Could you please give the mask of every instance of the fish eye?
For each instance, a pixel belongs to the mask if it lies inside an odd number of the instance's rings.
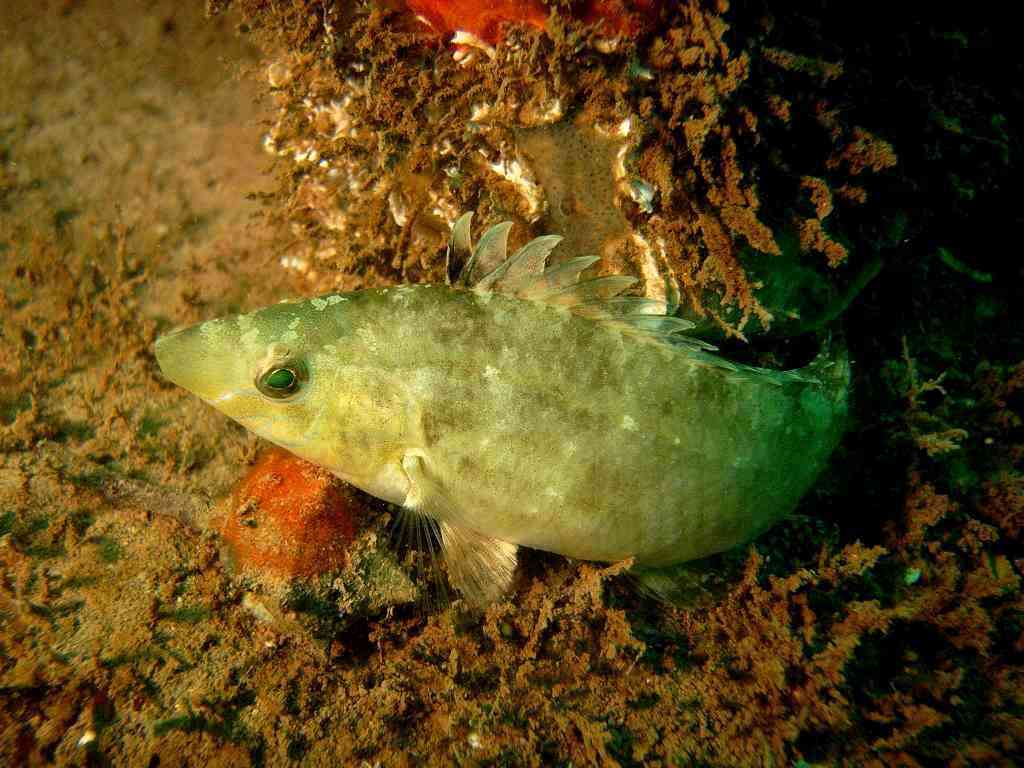
[[[270,368],[257,378],[256,385],[258,390],[267,397],[278,399],[289,398],[299,391],[307,376],[305,367],[299,363],[290,363],[285,365],[277,365]]]

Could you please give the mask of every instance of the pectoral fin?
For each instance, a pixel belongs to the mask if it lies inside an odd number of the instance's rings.
[[[402,466],[409,480],[409,492],[404,505],[407,513],[435,520],[440,536],[440,550],[451,582],[473,606],[483,607],[501,597],[511,585],[517,562],[516,545],[483,535],[459,523],[461,516],[440,485],[429,475],[422,455],[408,453],[403,457]]]
[[[425,515],[436,520],[447,519],[451,516],[451,504],[440,485],[427,472],[423,456],[415,452],[407,452],[402,459],[402,469],[408,478],[409,484],[408,492],[403,505],[406,509]]]

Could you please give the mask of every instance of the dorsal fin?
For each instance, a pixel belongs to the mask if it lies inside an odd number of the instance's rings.
[[[562,240],[562,236],[546,235],[530,241],[474,285],[477,290],[489,290],[497,292],[514,293],[518,284],[534,280],[544,272],[548,255]]]
[[[447,254],[448,274],[451,284],[463,287],[476,287],[482,280],[486,280],[498,268],[507,263],[507,241],[512,222],[503,222],[493,226],[484,233],[476,247],[471,246],[470,226],[472,213],[467,213],[458,219],[453,227]],[[451,279],[452,266],[460,261],[462,265],[457,278]]]
[[[462,275],[466,274],[466,268],[472,255],[471,226],[473,212],[467,212],[457,219],[452,229],[446,254],[446,283],[450,285],[459,284]]]
[[[666,303],[640,297],[619,295],[637,282],[636,278],[620,274],[580,280],[580,276],[588,268],[600,260],[598,256],[580,256],[546,268],[549,253],[563,240],[559,235],[548,235],[532,239],[511,256],[507,257],[507,241],[512,222],[504,222],[490,227],[473,249],[470,233],[471,212],[460,217],[453,226],[447,256],[449,283],[462,287],[471,287],[474,291],[499,293],[565,307],[574,313],[618,328],[624,332],[652,340],[697,351],[716,349],[711,344],[681,334],[694,326],[690,321],[664,314]],[[452,266],[459,263],[464,265],[456,278],[452,273]],[[707,355],[708,363],[719,360],[716,356]]]

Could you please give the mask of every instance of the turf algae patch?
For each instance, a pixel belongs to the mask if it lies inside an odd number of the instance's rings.
[[[97,762],[148,763],[153,744],[124,738],[173,712],[186,697],[199,658],[215,659],[226,630],[215,612],[239,599],[211,567],[217,551],[182,523],[205,514],[209,489],[228,487],[224,461],[239,464],[250,449],[243,436],[217,435],[216,423],[207,419],[205,436],[185,435],[174,399],[156,376],[150,350],[160,315],[181,311],[167,267],[186,260],[188,244],[166,225],[184,196],[201,209],[224,174],[206,172],[199,189],[188,187],[204,163],[190,153],[209,139],[190,104],[174,109],[141,109],[138,102],[193,94],[211,81],[180,59],[150,66],[176,46],[176,33],[194,42],[216,38],[237,56],[243,51],[192,14],[178,14],[173,4],[151,5],[149,15],[122,14],[114,4],[72,5],[62,17],[10,2],[0,10],[0,27],[18,21],[0,65],[13,86],[4,93],[2,208],[0,212],[0,337],[5,354],[0,366],[0,569],[5,574],[0,593],[0,759],[4,764]],[[187,465],[196,473],[194,484],[176,473]],[[61,53],[51,57],[53,34],[62,38]],[[162,163],[175,167],[175,184],[169,185]],[[202,232],[211,239],[228,215]],[[230,114],[233,104],[226,98],[218,115]],[[154,410],[171,423],[156,427]]]

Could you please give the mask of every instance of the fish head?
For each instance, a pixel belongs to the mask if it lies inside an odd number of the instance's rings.
[[[383,321],[373,293],[364,291],[281,303],[247,314],[219,318],[168,333],[156,341],[156,358],[164,375],[249,430],[378,497],[394,503],[403,503],[408,491],[408,479],[400,469],[401,458],[415,429],[417,414],[397,366],[383,356],[384,342],[378,345],[372,329]]]
[[[326,298],[304,301],[284,302],[247,314],[218,318],[170,332],[156,340],[156,358],[164,375],[256,434],[309,460],[326,466],[330,458],[323,455],[325,442],[314,437],[328,402],[336,374],[336,357],[328,354],[343,322],[338,306],[325,307]]]

